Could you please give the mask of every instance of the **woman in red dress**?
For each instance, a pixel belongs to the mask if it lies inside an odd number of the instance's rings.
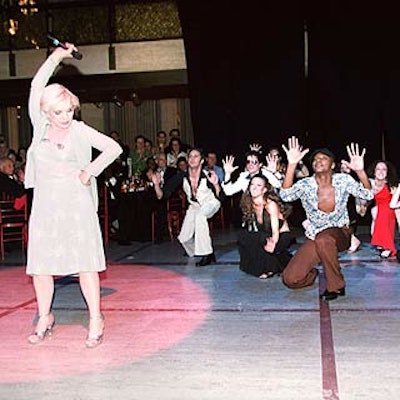
[[[380,251],[381,258],[387,258],[391,256],[395,256],[397,252],[395,244],[395,237],[396,215],[394,209],[389,206],[392,199],[392,194],[397,186],[397,176],[395,168],[389,161],[376,161],[371,168],[374,177],[371,181],[374,192],[374,198],[375,204],[371,211],[372,218],[371,231],[372,236],[371,240],[371,244],[376,246]]]

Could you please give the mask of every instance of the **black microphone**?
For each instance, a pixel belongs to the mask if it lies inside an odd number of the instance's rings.
[[[64,48],[62,49],[67,49],[67,47],[64,43],[60,41],[56,38],[51,35],[52,34],[47,34],[48,40],[49,38],[52,42],[54,46]],[[71,54],[75,59],[80,60],[84,57],[83,56],[81,53],[74,50],[73,50]]]

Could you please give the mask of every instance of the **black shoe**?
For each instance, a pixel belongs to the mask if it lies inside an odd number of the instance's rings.
[[[205,266],[211,264],[211,263],[216,261],[215,254],[213,253],[201,257],[200,261],[195,264],[197,266]]]
[[[320,295],[320,299],[327,301],[335,300],[338,296],[345,296],[345,286],[337,291],[333,291],[331,292],[327,290],[326,290]]]

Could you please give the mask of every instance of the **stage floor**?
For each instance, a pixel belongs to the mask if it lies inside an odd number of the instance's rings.
[[[319,300],[319,294],[324,288],[324,276],[322,272],[313,288],[289,291],[278,276],[264,281],[239,271],[235,230],[215,231],[214,238],[217,262],[211,266],[195,267],[196,258],[186,258],[178,242],[165,242],[159,245],[148,243],[134,243],[130,246],[119,246],[113,241],[107,249],[108,270],[101,275],[102,303],[106,320],[105,341],[99,348],[90,350],[84,347],[87,323],[86,309],[76,277],[57,278],[54,305],[56,324],[52,338],[36,346],[28,345],[26,338],[33,331],[36,306],[31,280],[25,275],[24,256],[17,250],[13,250],[0,265],[0,399],[50,400],[120,400],[240,400],[319,400],[396,399],[400,390],[399,370],[400,360],[400,265],[396,259],[381,260],[369,243],[369,235],[360,235],[364,241],[361,250],[351,255],[343,252],[340,257],[347,284],[346,296],[329,303]],[[301,243],[304,239],[300,234],[296,242]]]

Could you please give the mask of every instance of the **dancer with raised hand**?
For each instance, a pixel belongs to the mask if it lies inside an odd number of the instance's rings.
[[[347,209],[347,203],[349,195],[366,200],[370,200],[374,197],[370,182],[364,168],[364,162],[365,148],[360,152],[358,144],[354,143],[347,147],[349,161],[342,161],[345,165],[356,173],[359,182],[348,174],[334,173],[335,163],[335,156],[328,148],[318,148],[311,154],[310,161],[314,175],[302,179],[294,183],[294,176],[297,165],[310,150],[304,149],[299,145],[298,138],[293,136],[288,141],[288,146],[282,146],[286,154],[288,162],[286,173],[280,192],[281,200],[290,202],[300,199],[309,223],[305,232],[306,239],[289,262],[283,273],[283,281],[286,286],[293,289],[309,286],[313,284],[318,274],[317,265],[321,262],[326,278],[326,290],[319,296],[326,301],[333,300],[340,296],[344,296],[346,283],[342,273],[338,257],[339,252],[346,251],[349,247],[352,233]]]
[[[72,44],[65,43],[63,48],[57,47],[41,66],[32,80],[29,101],[29,113],[33,128],[33,139],[28,151],[25,175],[25,187],[34,189],[32,209],[29,224],[29,235],[27,265],[27,274],[32,276],[36,297],[39,317],[34,332],[27,340],[32,344],[38,344],[51,335],[55,322],[55,318],[51,310],[54,292],[54,277],[79,273],[80,286],[89,310],[89,329],[85,344],[89,348],[97,347],[103,340],[104,320],[100,306],[100,285],[99,272],[106,269],[104,250],[97,212],[98,197],[95,178],[123,152],[117,141],[74,119],[74,115],[79,106],[79,99],[61,84],[51,84],[46,86],[55,69],[64,59],[72,57],[72,53],[78,49]],[[100,153],[92,162],[92,147],[98,149]]]

